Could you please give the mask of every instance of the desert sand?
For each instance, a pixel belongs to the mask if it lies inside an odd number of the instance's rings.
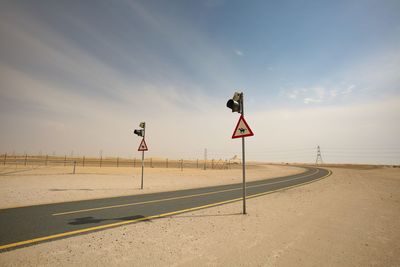
[[[400,169],[384,168],[367,170],[332,168],[333,174],[325,179],[302,186],[251,199],[247,201],[248,215],[240,215],[242,202],[238,202],[170,217],[133,224],[107,230],[40,244],[11,251],[0,254],[0,266],[7,266],[191,266],[361,266],[400,266],[400,173]]]

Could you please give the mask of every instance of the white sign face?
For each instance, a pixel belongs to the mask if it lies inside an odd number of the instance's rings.
[[[237,138],[244,137],[253,136],[254,134],[247,123],[243,116],[244,115],[241,115],[234,131],[233,136],[232,134],[232,139]]]
[[[146,143],[144,139],[145,138],[143,138],[139,146],[138,151],[148,151],[148,148]]]

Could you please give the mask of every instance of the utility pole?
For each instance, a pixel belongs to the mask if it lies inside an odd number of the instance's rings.
[[[205,148],[204,153],[204,170],[206,170],[207,158],[207,148]]]
[[[321,154],[320,147],[318,144],[317,149],[317,155],[315,164],[317,167],[318,163],[323,164],[322,156]]]

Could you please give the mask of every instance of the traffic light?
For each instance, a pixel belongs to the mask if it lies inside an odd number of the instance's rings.
[[[134,134],[135,134],[142,137],[144,136],[144,130],[142,129],[138,130],[137,128],[135,131],[134,129]]]
[[[243,93],[239,92],[235,92],[233,98],[228,100],[227,104],[226,104],[228,108],[229,108],[234,112],[242,113],[242,101]]]
[[[139,126],[142,128],[145,128],[145,122],[141,122]]]

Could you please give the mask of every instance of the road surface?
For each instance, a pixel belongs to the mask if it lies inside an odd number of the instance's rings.
[[[0,252],[32,244],[105,229],[136,222],[148,220],[233,202],[242,200],[242,184],[233,184],[177,191],[99,199],[41,205],[7,209],[0,210]],[[303,173],[284,177],[248,182],[246,186],[247,198],[250,198],[301,185],[329,176],[331,172],[324,169],[307,167]],[[247,209],[251,214],[251,208],[249,204]]]

